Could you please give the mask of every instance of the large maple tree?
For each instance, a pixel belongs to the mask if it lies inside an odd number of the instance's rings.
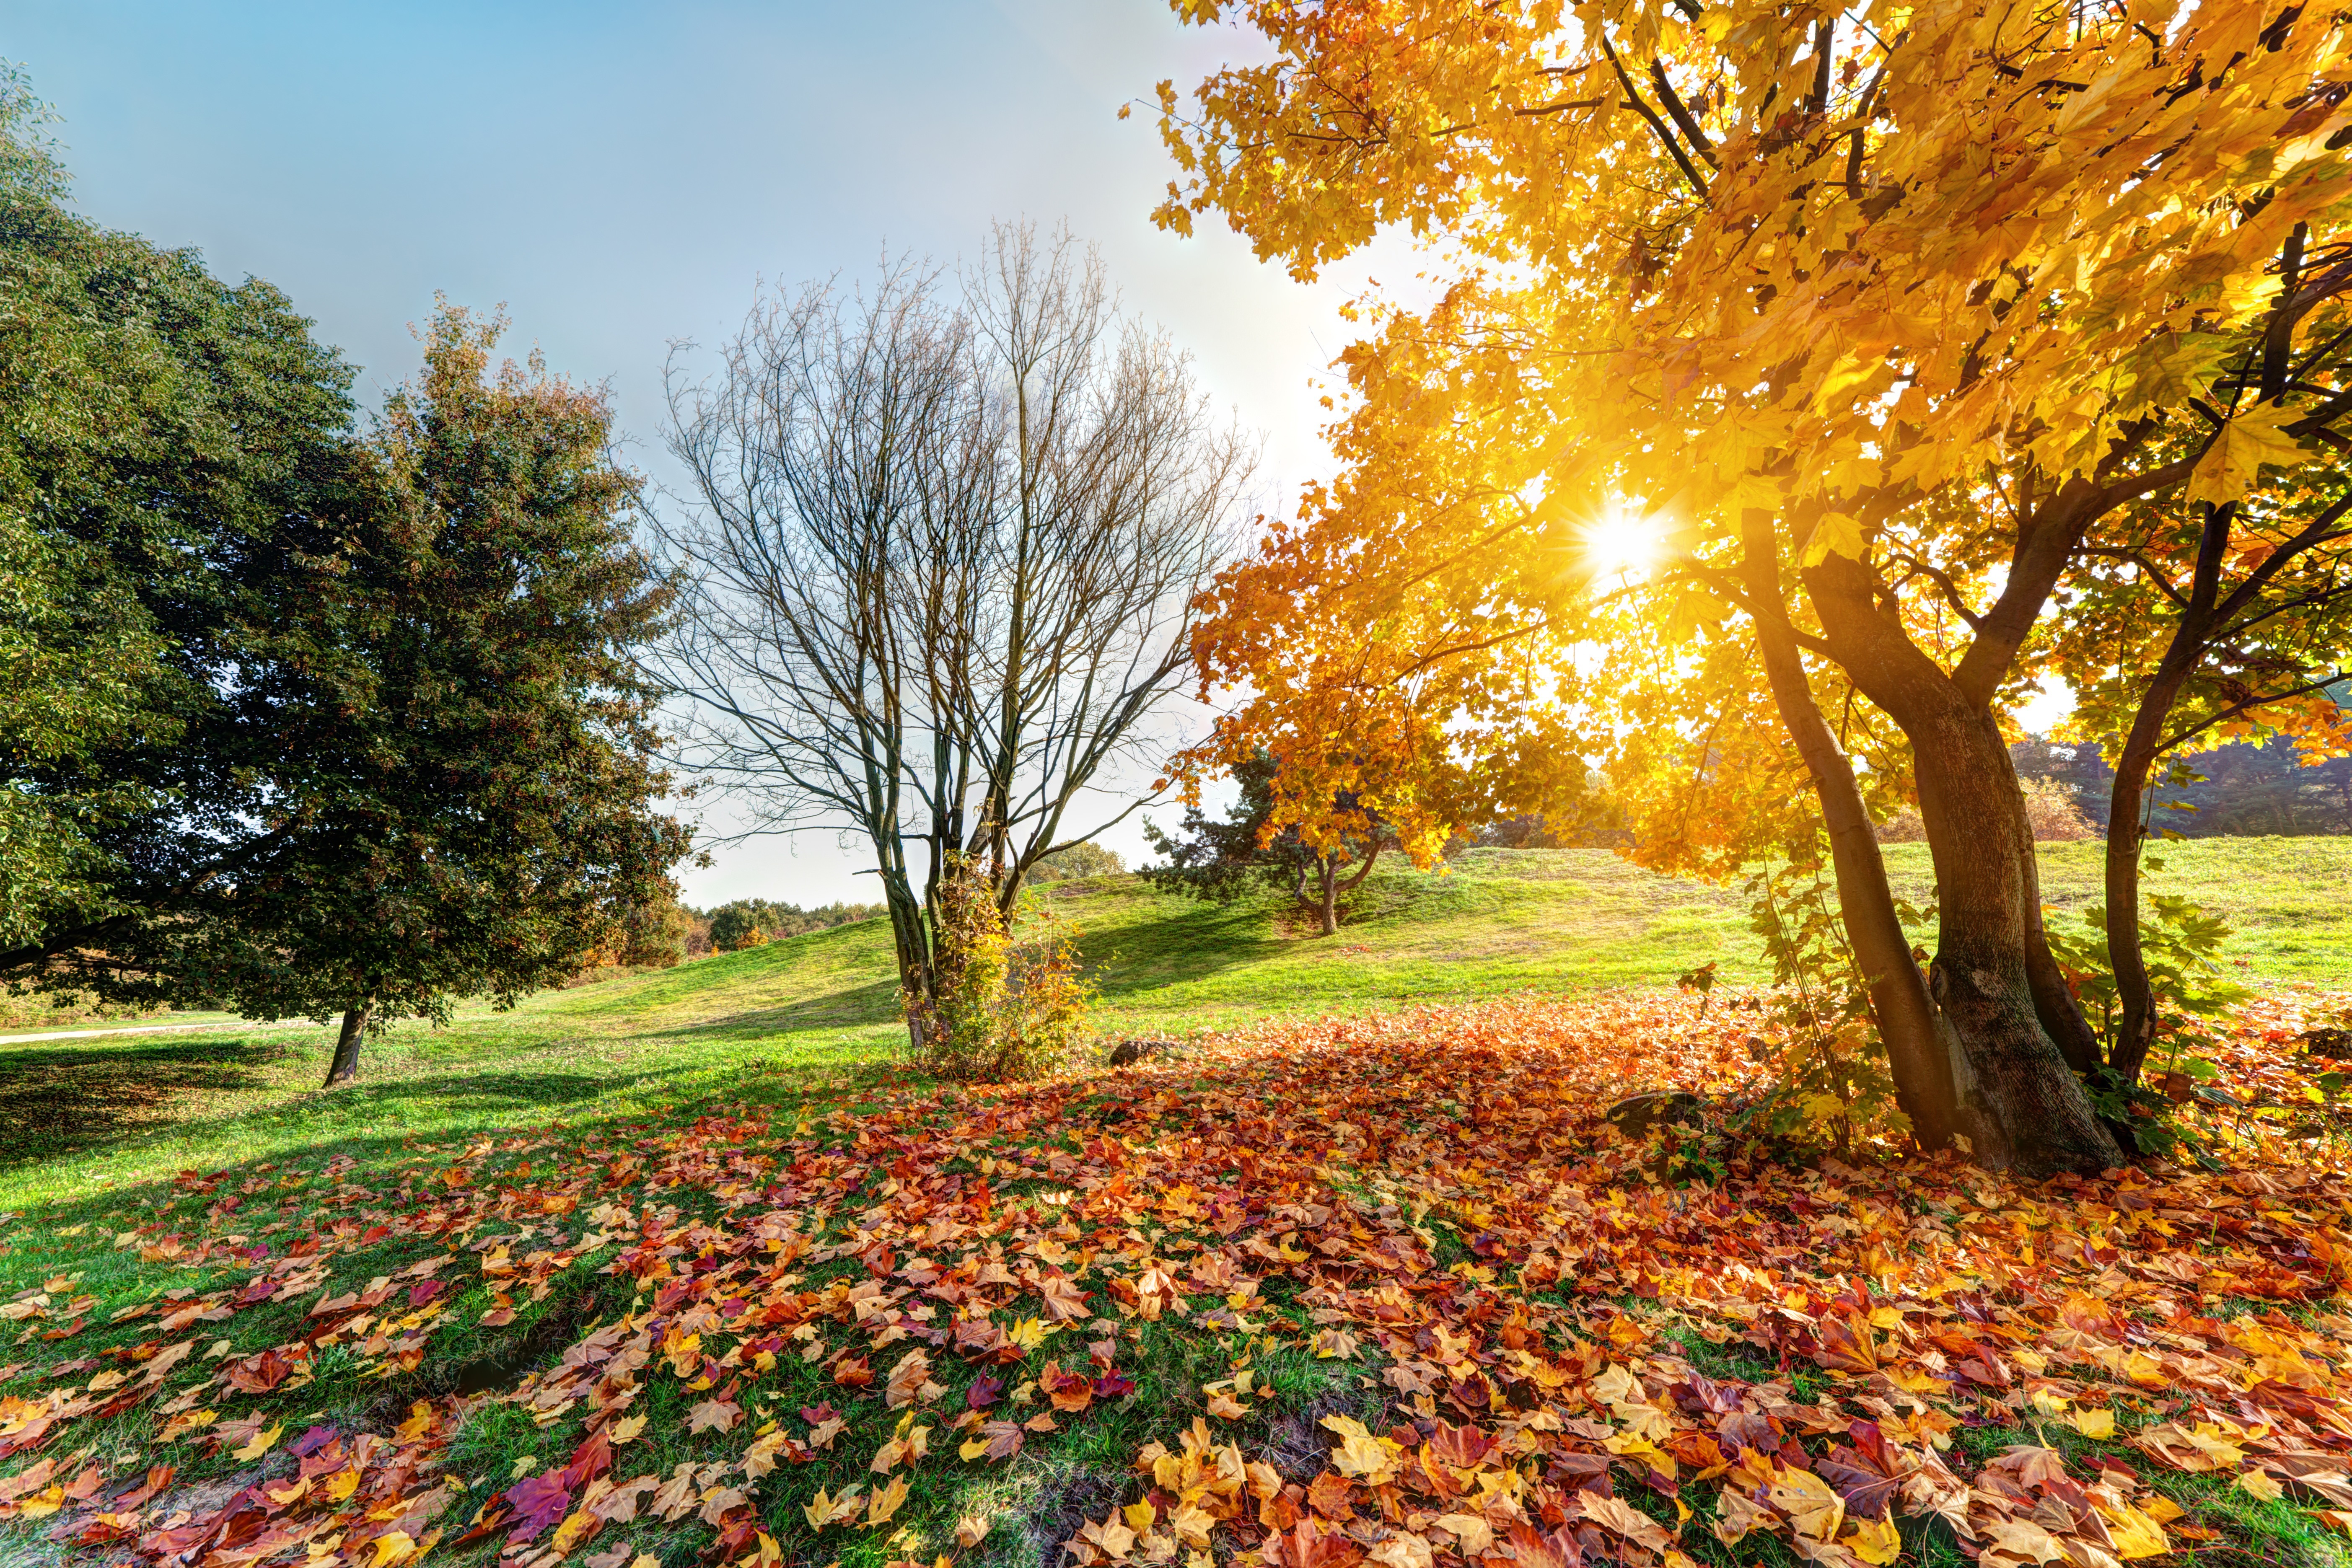
[[[1435,308],[1390,316],[1350,355],[1342,479],[1226,583],[1203,674],[1256,687],[1255,727],[1282,744],[1364,755],[1377,735],[1333,735],[1326,716],[1372,645],[1395,668],[1496,669],[1494,648],[1591,642],[1595,625],[1633,628],[1617,653],[1680,664],[1733,640],[1820,801],[1853,947],[1909,1117],[1927,1142],[1965,1134],[1984,1157],[2033,1172],[2111,1166],[2121,1152],[2082,1086],[2101,1058],[2044,938],[2031,834],[2004,745],[2003,714],[2033,674],[2053,595],[2095,531],[2133,506],[2188,486],[2219,505],[2333,434],[2341,404],[2332,358],[2347,280],[2345,31],[2333,16],[2278,3],[1990,8],[1963,0],[1900,6],[1672,3],[1176,2],[1189,20],[1235,19],[1276,46],[1270,63],[1218,72],[1185,104],[1163,83],[1162,132],[1182,172],[1159,215],[1180,231],[1212,208],[1304,276],[1396,225],[1422,234],[1459,277]],[[1937,954],[1915,964],[1872,839],[1869,798],[1885,780],[1855,768],[1846,741],[1857,708],[1885,716],[1908,755],[1940,887]],[[1627,517],[1651,519],[1658,548],[1637,581],[1597,570],[1614,552]],[[2239,352],[2252,333],[2282,346],[2284,380],[2248,376]],[[1246,621],[1327,644],[1270,655]]]

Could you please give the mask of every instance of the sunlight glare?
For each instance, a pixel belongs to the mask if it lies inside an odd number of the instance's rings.
[[[1612,507],[1582,526],[1582,547],[1586,560],[1595,576],[1639,576],[1658,559],[1662,543],[1653,519],[1625,507]]]

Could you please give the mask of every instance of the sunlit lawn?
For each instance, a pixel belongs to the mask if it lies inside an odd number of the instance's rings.
[[[0,1153],[0,1210],[90,1196],[124,1182],[313,1149],[364,1154],[403,1137],[630,1115],[721,1092],[763,1097],[798,1093],[829,1079],[844,1087],[890,1070],[901,1040],[887,928],[878,921],[530,998],[508,1015],[468,1007],[447,1030],[406,1022],[368,1047],[360,1087],[320,1093],[329,1029],[228,1030],[0,1044],[0,1113],[12,1134]],[[1391,1007],[1402,1002],[1672,982],[1679,972],[1715,960],[1730,979],[1761,979],[1740,891],[1656,877],[1601,851],[1480,852],[1439,874],[1384,866],[1367,883],[1343,931],[1327,940],[1274,895],[1221,908],[1156,892],[1136,882],[1060,887],[1051,905],[1078,926],[1103,998],[1095,1021],[1104,1037],[1183,1035],[1258,1018]],[[2167,846],[2151,891],[2187,894],[2230,915],[2242,932],[2231,950],[2242,973],[2256,980],[2339,985],[2352,978],[2352,840],[2210,840]],[[2098,900],[2098,844],[2044,846],[2044,896],[2066,912]],[[1923,901],[1930,891],[1925,845],[1894,845],[1887,855],[1901,891]]]

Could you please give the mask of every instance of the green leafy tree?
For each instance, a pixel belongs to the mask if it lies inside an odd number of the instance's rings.
[[[224,286],[192,252],[163,252],[136,236],[103,232],[65,208],[66,176],[39,131],[47,115],[16,72],[0,68],[0,980],[100,985],[118,1000],[144,983],[110,966],[110,950],[143,920],[166,917],[240,873],[255,851],[274,842],[268,791],[251,764],[276,748],[275,736],[251,727],[236,697],[247,674],[278,660],[274,608],[299,590],[290,562],[331,545],[320,518],[334,510],[350,476],[351,371],[266,282]]]
[[[572,975],[614,931],[614,910],[656,900],[688,844],[688,830],[654,810],[668,781],[655,761],[654,689],[638,670],[636,652],[661,631],[673,593],[631,542],[638,482],[612,463],[610,410],[601,395],[549,376],[541,361],[488,369],[499,328],[444,305],[427,334],[424,373],[394,395],[361,455],[367,478],[340,551],[301,562],[310,588],[283,641],[289,655],[241,695],[254,719],[274,718],[287,763],[270,776],[280,843],[220,895],[212,920],[148,924],[138,943],[153,971],[262,1017],[343,1015],[329,1085],[354,1078],[362,1034],[401,1016],[445,1017],[451,997],[488,994],[500,1007]]]
[[[1327,850],[1309,843],[1296,826],[1268,831],[1275,810],[1276,762],[1263,751],[1232,769],[1242,794],[1222,821],[1210,819],[1195,805],[1189,808],[1176,837],[1146,821],[1145,834],[1167,863],[1144,868],[1139,874],[1156,886],[1228,904],[1256,884],[1287,892],[1299,908],[1316,916],[1322,936],[1338,933],[1341,896],[1362,884],[1381,853],[1397,846],[1393,831],[1379,811],[1351,791],[1336,796],[1329,819],[1339,825],[1337,846]]]

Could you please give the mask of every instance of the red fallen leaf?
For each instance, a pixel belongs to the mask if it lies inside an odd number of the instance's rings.
[[[1095,1380],[1093,1390],[1096,1397],[1106,1400],[1123,1396],[1132,1393],[1136,1386],[1133,1381],[1122,1373],[1111,1370]]]
[[[571,1508],[572,1495],[559,1474],[529,1477],[501,1495],[513,1508],[515,1528],[509,1537],[509,1547],[527,1543],[548,1528],[560,1521]]]
[[[835,1381],[845,1386],[861,1388],[872,1385],[874,1375],[866,1358],[845,1355],[835,1363],[833,1372]]]
[[[1363,1560],[1364,1552],[1347,1535],[1337,1530],[1326,1531],[1310,1517],[1300,1518],[1291,1531],[1273,1534],[1264,1549],[1267,1560],[1282,1568],[1349,1568]]]
[[[412,1308],[422,1308],[448,1288],[446,1281],[428,1279],[411,1288],[407,1294]]]
[[[1812,1467],[1819,1476],[1843,1497],[1850,1511],[1857,1517],[1885,1520],[1903,1478],[1914,1468],[1886,1444],[1879,1427],[1869,1421],[1854,1421],[1849,1428],[1853,1446],[1838,1445]]]
[[[1428,1440],[1428,1446],[1438,1459],[1457,1469],[1474,1469],[1495,1446],[1495,1439],[1473,1427],[1452,1425],[1440,1420]]]
[[[1094,1382],[1083,1374],[1064,1372],[1057,1361],[1049,1361],[1037,1378],[1040,1390],[1046,1394],[1054,1407],[1070,1413],[1084,1412],[1091,1403],[1094,1396]]]
[[[839,1413],[827,1402],[821,1402],[815,1406],[800,1407],[799,1414],[803,1421],[812,1426],[820,1426],[839,1418]]]
[[[319,1425],[307,1429],[289,1448],[289,1454],[299,1459],[310,1456],[336,1440],[339,1435],[332,1427]]]
[[[78,1544],[87,1546],[104,1544],[129,1539],[137,1534],[138,1516],[136,1512],[101,1513],[71,1539]]]
[[[233,1386],[244,1392],[257,1394],[268,1392],[282,1384],[294,1371],[294,1363],[273,1347],[255,1355],[228,1362],[224,1367],[223,1377]]]
[[[995,1404],[1002,1396],[1005,1386],[1006,1379],[982,1375],[974,1377],[966,1393],[966,1403],[971,1410],[983,1410]]]
[[[611,1469],[613,1459],[612,1446],[605,1428],[600,1427],[581,1443],[560,1475],[560,1479],[566,1489],[575,1493],[583,1491],[588,1483]]]

